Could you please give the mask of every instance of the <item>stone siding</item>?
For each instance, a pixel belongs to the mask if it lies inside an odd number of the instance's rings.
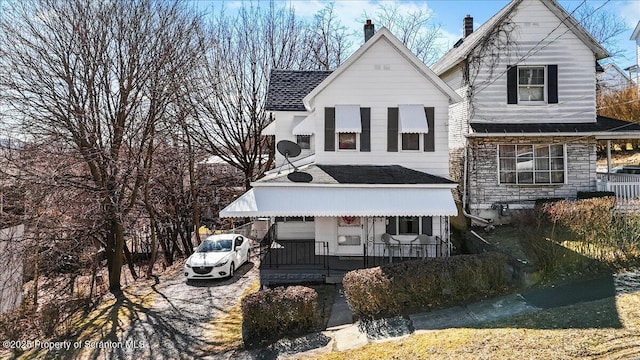
[[[578,191],[591,191],[595,189],[596,175],[596,140],[592,138],[558,137],[493,137],[491,138],[469,138],[470,155],[468,167],[468,200],[470,208],[474,213],[479,214],[482,210],[491,209],[491,204],[504,203],[516,205],[532,205],[536,199],[545,198],[562,198],[575,199]],[[499,184],[498,171],[498,159],[497,154],[498,144],[565,144],[567,155],[567,175],[566,184],[531,185]]]

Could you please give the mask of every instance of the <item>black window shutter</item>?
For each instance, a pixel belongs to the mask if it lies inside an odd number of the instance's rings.
[[[431,217],[425,216],[421,218],[422,220],[422,234],[431,235],[433,235],[433,218]]]
[[[388,121],[387,144],[387,152],[398,152],[398,108],[388,108]]]
[[[435,151],[435,134],[434,107],[425,107],[425,113],[427,121],[428,129],[428,133],[424,134],[424,152],[431,152]]]
[[[557,65],[548,65],[547,68],[548,73],[547,76],[548,83],[547,90],[548,91],[547,96],[547,103],[552,104],[558,104],[558,90]]]
[[[518,88],[517,90],[518,75],[517,66],[508,66],[507,75],[507,104],[518,104]]]
[[[370,127],[371,129],[370,118],[370,108],[361,108],[360,111],[361,115],[361,119],[362,131],[360,135],[360,152],[370,152],[371,150],[370,140],[371,136]]]
[[[324,150],[327,151],[335,151],[335,108],[331,107],[325,107],[325,127],[324,132],[325,140],[324,138],[325,143]]]
[[[397,225],[396,227],[397,217],[388,217],[386,218],[387,222],[386,229],[386,233],[390,234],[391,235],[396,235],[396,231]]]

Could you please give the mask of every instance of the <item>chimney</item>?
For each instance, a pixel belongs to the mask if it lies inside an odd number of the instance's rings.
[[[473,17],[470,16],[472,15],[467,14],[463,21],[463,38],[465,38],[470,35],[474,31],[473,26]]]
[[[364,34],[365,42],[369,40],[374,34],[375,30],[375,26],[374,25],[370,19],[367,19],[365,24],[364,27]]]

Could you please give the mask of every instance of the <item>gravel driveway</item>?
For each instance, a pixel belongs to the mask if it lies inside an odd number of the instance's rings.
[[[249,262],[239,268],[232,279],[224,280],[203,280],[186,283],[182,272],[171,276],[156,278],[156,283],[152,287],[158,294],[149,309],[141,313],[119,339],[120,343],[143,345],[143,349],[113,349],[110,357],[116,359],[187,359],[200,358],[209,354],[203,352],[213,339],[204,339],[203,330],[212,319],[222,315],[237,302],[239,297],[253,282],[258,280],[257,264]]]

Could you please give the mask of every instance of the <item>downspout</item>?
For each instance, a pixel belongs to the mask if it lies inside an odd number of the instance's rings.
[[[484,218],[471,214],[466,211],[467,182],[468,160],[467,154],[468,152],[468,147],[469,146],[465,146],[464,151],[464,161],[463,182],[462,205],[462,212],[465,217],[472,219],[487,225],[492,224],[493,220]],[[468,141],[467,144],[468,145]]]

